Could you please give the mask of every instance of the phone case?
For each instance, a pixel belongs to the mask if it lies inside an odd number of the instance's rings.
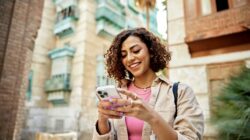
[[[102,86],[97,88],[96,91],[97,96],[100,100],[107,99],[117,98],[121,98],[121,96],[118,92],[115,86],[113,85],[108,85],[106,86]]]

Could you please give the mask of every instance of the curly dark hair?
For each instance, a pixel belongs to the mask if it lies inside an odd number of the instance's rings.
[[[135,29],[131,29],[125,30],[118,34],[114,39],[110,47],[107,51],[105,55],[104,55],[106,59],[106,64],[108,75],[109,77],[113,78],[119,82],[121,82],[121,80],[126,78],[131,79],[133,78],[133,75],[125,69],[125,67],[122,63],[121,47],[124,41],[130,36],[132,36],[139,37],[141,41],[145,43],[149,51],[150,56],[150,68],[155,72],[157,72],[162,69],[166,68],[167,65],[171,58],[170,53],[167,49],[166,51],[166,45],[162,44],[159,38],[144,28],[133,28]]]

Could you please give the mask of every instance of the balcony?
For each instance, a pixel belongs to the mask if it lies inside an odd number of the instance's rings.
[[[70,74],[62,74],[58,75],[55,75],[50,78],[50,79],[45,82],[45,90],[48,94],[48,98],[47,96],[48,101],[49,101],[55,105],[62,104],[67,104],[69,100],[71,88],[70,87]]]
[[[70,95],[69,92],[57,91],[58,92],[49,93],[47,99],[49,101],[54,105],[60,105],[67,104],[69,103],[69,99]]]
[[[56,48],[48,52],[48,56],[53,60],[58,58],[69,57],[73,57],[76,50],[76,49],[72,47],[67,43],[65,44],[63,45],[65,46],[58,48]],[[70,63],[71,62],[67,62],[65,63]],[[66,64],[68,65],[70,64]]]
[[[53,0],[53,1],[56,6],[57,11],[56,9],[57,12],[62,10],[63,9],[64,9],[70,6],[77,6],[77,0]]]
[[[66,36],[75,32],[75,22],[76,18],[74,17],[70,17],[72,16],[68,17],[67,17],[61,21],[57,22],[54,28],[54,34],[60,37],[62,37]]]
[[[59,91],[65,91],[67,92],[71,90],[70,87],[70,74],[57,74],[59,75],[55,75],[50,78],[50,79],[45,82],[45,90],[47,93]]]
[[[185,41],[188,45],[192,57],[196,57],[200,56],[218,54],[246,50],[250,49],[249,45],[242,45],[245,44],[250,44],[249,35],[250,37],[250,29],[249,31],[250,23],[250,9],[249,5],[239,7],[230,9],[219,12],[214,13],[210,15],[198,17],[194,19],[185,19],[186,27],[186,36]]]
[[[98,7],[96,13],[95,18],[97,22],[97,34],[101,36],[103,36],[109,39],[111,39],[117,34],[125,27],[125,22],[124,7],[125,6],[121,5],[119,1],[98,1]]]

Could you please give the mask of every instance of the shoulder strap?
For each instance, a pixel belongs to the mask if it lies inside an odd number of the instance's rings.
[[[174,117],[175,119],[177,115],[177,106],[178,92],[178,86],[179,82],[177,82],[173,84],[173,89],[172,87],[174,96],[175,110],[176,108],[175,112]]]

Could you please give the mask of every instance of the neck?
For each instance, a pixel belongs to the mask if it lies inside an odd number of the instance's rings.
[[[153,81],[156,77],[156,75],[153,71],[147,74],[143,74],[142,76],[134,77],[134,85],[137,87],[142,88],[146,88],[151,87]]]

